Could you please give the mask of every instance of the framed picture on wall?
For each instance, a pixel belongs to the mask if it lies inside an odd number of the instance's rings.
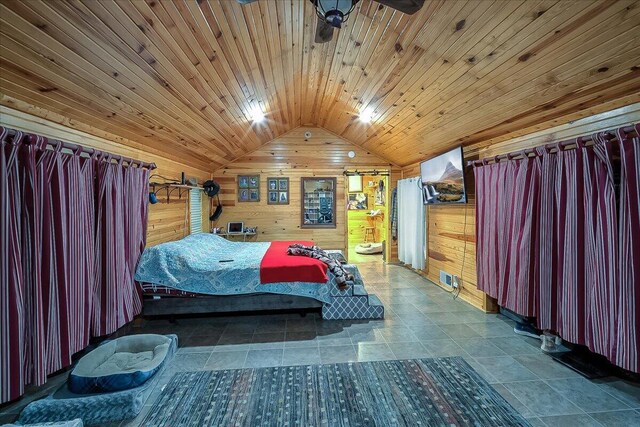
[[[328,177],[324,178],[320,177],[303,177],[301,180],[301,228],[336,228],[336,177]]]
[[[259,181],[260,183],[259,175],[238,175],[237,179],[238,191],[238,202],[258,202],[260,199],[260,188]]]
[[[348,210],[364,210],[368,209],[368,198],[367,194],[363,193],[356,193],[352,194],[349,194],[348,199]]]
[[[269,177],[271,178],[267,178],[268,188],[269,191],[268,204],[273,205],[289,205],[289,178],[273,178]]]
[[[362,177],[358,175],[354,176],[348,176],[348,192],[351,193],[358,193],[363,191],[362,182]]]

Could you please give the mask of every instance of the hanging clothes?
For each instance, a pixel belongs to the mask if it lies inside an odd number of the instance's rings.
[[[397,188],[394,188],[392,192],[391,199],[391,226],[392,238],[394,241],[397,240],[398,230],[398,220],[397,197]]]

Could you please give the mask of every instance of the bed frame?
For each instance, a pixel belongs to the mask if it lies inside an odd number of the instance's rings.
[[[322,307],[323,303],[312,298],[279,294],[263,294],[230,295],[226,296],[209,296],[187,297],[177,296],[145,297],[143,304],[143,316],[167,316],[189,314],[222,313],[273,310],[303,310]]]

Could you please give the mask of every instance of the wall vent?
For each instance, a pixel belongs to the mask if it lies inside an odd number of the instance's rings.
[[[453,288],[453,276],[450,274],[444,271],[440,270],[440,275],[439,280],[441,284],[450,288]]]

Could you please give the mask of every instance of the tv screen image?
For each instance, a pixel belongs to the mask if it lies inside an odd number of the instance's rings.
[[[431,159],[422,162],[420,167],[423,192],[423,200],[425,204],[467,203],[464,178],[463,156],[462,147],[458,147]]]

